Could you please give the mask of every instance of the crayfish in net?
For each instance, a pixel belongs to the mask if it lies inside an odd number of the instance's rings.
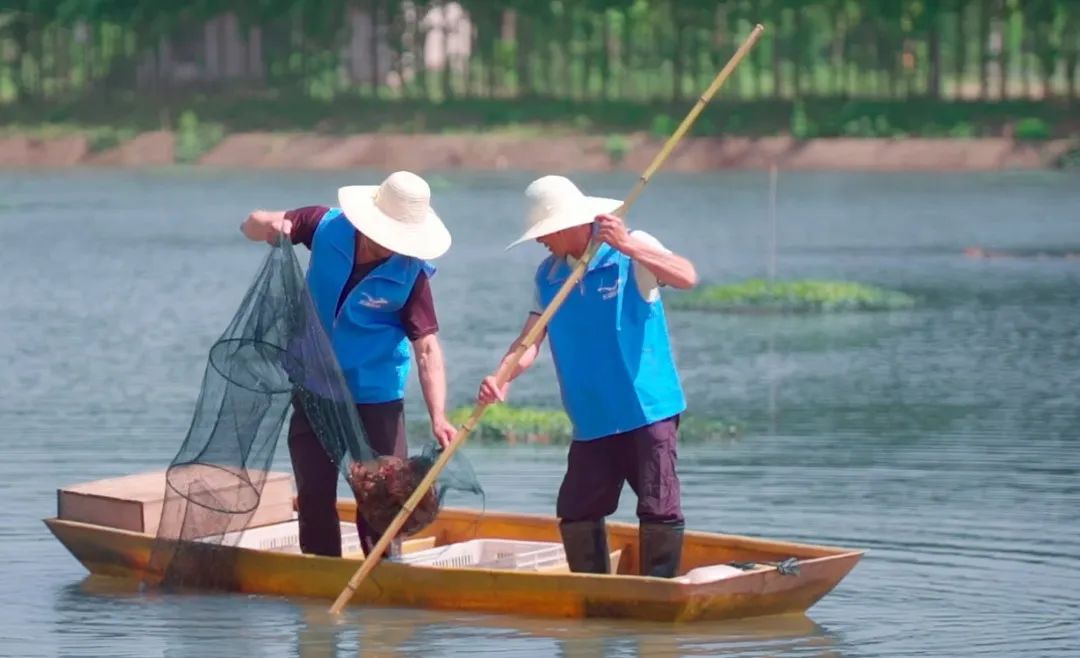
[[[354,462],[349,469],[349,483],[356,499],[358,511],[373,530],[381,533],[385,531],[400,512],[431,466],[431,459],[421,456],[404,459],[393,456],[383,456],[368,462]],[[409,535],[419,531],[432,522],[438,513],[440,502],[436,492],[432,486],[425,492],[400,530],[400,534]]]

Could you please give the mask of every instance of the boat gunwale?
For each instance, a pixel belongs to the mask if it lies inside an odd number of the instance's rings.
[[[455,573],[505,577],[510,574],[528,578],[565,578],[572,582],[595,580],[599,582],[621,581],[638,583],[661,592],[668,590],[684,595],[699,593],[724,583],[740,582],[777,571],[777,566],[771,565],[719,580],[695,583],[660,577],[621,573],[601,574],[565,572],[523,571],[477,567],[410,564],[386,560],[379,563],[392,569],[414,568],[433,573]],[[850,560],[853,566],[867,551],[856,549],[846,549],[826,545],[800,544],[735,535],[718,534],[705,531],[688,531],[686,535],[718,540],[736,539],[735,544],[720,544],[726,547],[749,549],[781,546],[802,547],[818,551],[827,550],[829,554],[797,559],[800,567]],[[49,516],[42,521],[52,530],[54,525],[86,530],[116,537],[126,537],[139,542],[157,540],[154,536],[147,533]],[[270,555],[290,560],[316,560],[337,564],[342,561],[358,564],[363,562],[363,557],[336,557],[297,553],[287,553],[265,549],[227,545],[227,549],[250,555]],[[493,514],[515,520],[525,516],[531,521],[542,522],[548,517],[504,512],[484,512],[483,516]],[[478,517],[477,513],[467,510],[448,508],[444,512],[460,512],[466,521]],[[609,525],[630,530],[637,530],[632,524],[615,522]]]

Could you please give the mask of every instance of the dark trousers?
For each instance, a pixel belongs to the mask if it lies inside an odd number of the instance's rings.
[[[328,556],[341,556],[341,542],[340,523],[336,507],[337,497],[338,468],[331,460],[317,437],[301,407],[294,402],[288,437],[289,450],[297,489],[300,545],[304,553]],[[408,452],[405,434],[403,401],[399,400],[385,403],[358,404],[357,409],[368,443],[375,453],[406,458]],[[356,522],[362,546],[366,555],[378,540],[380,536],[370,529],[358,513]]]
[[[563,522],[600,521],[616,511],[624,482],[628,482],[638,498],[637,515],[641,522],[673,524],[683,522],[680,486],[676,470],[679,415],[634,430],[589,441],[573,441],[569,450],[567,470],[558,494],[557,515]]]

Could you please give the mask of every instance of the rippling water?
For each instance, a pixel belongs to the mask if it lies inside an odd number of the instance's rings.
[[[172,458],[188,426],[209,346],[228,322],[265,252],[242,240],[236,228],[248,209],[331,202],[337,185],[380,178],[356,173],[170,171],[0,173],[0,246],[7,284],[0,316],[0,490],[7,508],[0,534],[0,656],[405,656],[409,655],[636,656],[1080,656],[1080,261],[1052,258],[972,260],[961,255],[963,247],[1080,249],[1080,185],[1076,177],[1047,173],[948,175],[785,174],[780,183],[778,264],[782,277],[832,276],[898,288],[919,296],[920,308],[902,313],[780,318],[673,313],[670,320],[693,413],[736,423],[739,436],[682,445],[681,471],[688,522],[696,528],[867,548],[870,552],[841,585],[803,617],[673,627],[636,623],[558,621],[417,611],[356,609],[331,620],[325,602],[242,596],[162,596],[131,591],[107,579],[90,579],[39,521],[55,513],[55,490],[66,484],[162,467]],[[514,335],[529,306],[528,283],[539,249],[501,250],[518,232],[519,197],[528,175],[432,176],[437,205],[454,231],[455,244],[434,282],[454,404],[463,404]],[[757,173],[694,176],[660,175],[634,208],[631,219],[695,261],[707,281],[733,280],[765,272],[767,180]],[[551,514],[564,460],[563,447],[468,447],[492,508]],[[514,388],[516,402],[551,406],[558,401],[548,358]],[[588,176],[579,182],[597,195],[622,195],[634,181],[624,176]],[[412,382],[410,416],[423,418],[416,382]],[[633,519],[633,496],[627,491],[618,517]],[[282,445],[277,466],[289,468]]]

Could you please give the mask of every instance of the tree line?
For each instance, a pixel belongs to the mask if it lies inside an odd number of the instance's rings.
[[[1077,100],[1080,52],[1080,0],[455,0],[190,0],[0,0],[0,104],[71,102],[90,97],[147,94],[291,94],[324,101],[339,98],[484,99],[648,102],[690,100],[700,92],[757,22],[767,27],[763,38],[735,74],[723,93],[741,100],[791,100],[820,98],[972,100],[1029,99]]]

